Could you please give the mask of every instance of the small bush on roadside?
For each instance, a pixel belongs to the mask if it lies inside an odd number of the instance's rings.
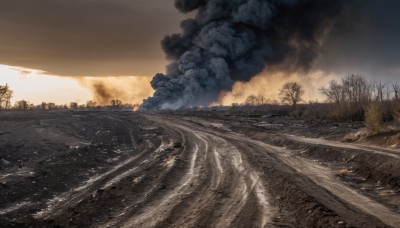
[[[399,129],[400,129],[400,111],[394,111],[393,114],[393,118],[395,126]]]
[[[375,134],[379,133],[383,129],[382,118],[382,114],[381,105],[378,103],[371,103],[367,108],[365,114],[365,125],[368,130]]]

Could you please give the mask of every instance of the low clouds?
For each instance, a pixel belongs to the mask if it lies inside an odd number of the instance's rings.
[[[71,76],[109,76],[132,75],[150,75],[157,71],[163,70],[165,62],[159,43],[164,35],[177,30],[182,16],[177,13],[172,0],[33,0],[1,0],[0,5],[0,64],[4,64],[42,70],[54,75]]]

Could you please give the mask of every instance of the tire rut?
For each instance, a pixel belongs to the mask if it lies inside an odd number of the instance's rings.
[[[329,210],[331,210],[337,214],[336,220],[341,223],[340,219],[344,220],[349,224],[364,227],[373,224],[380,226],[386,226],[400,227],[400,218],[397,213],[393,212],[383,205],[355,191],[334,176],[331,171],[316,164],[291,155],[290,150],[274,146],[244,137],[231,132],[230,133],[207,129],[187,121],[175,121],[175,125],[179,125],[184,126],[191,131],[200,132],[210,137],[222,139],[223,140],[216,144],[220,148],[227,148],[226,144],[230,145],[228,151],[230,151],[228,158],[231,162],[238,158],[235,152],[231,152],[236,150],[238,154],[247,157],[246,160],[251,162],[244,166],[248,169],[257,168],[254,164],[254,158],[262,155],[267,166],[271,167],[282,176],[290,179],[296,188],[314,199],[317,204],[321,204]],[[221,219],[223,227],[234,224],[234,222],[227,222],[233,217]],[[238,212],[232,212],[237,215],[246,214],[243,209],[239,206]],[[239,181],[236,188],[240,189],[240,175],[236,176]],[[271,184],[268,176],[264,175],[265,181]],[[258,172],[262,172],[266,170],[258,168]],[[217,163],[213,169],[219,169]],[[260,202],[260,197],[255,201]],[[252,179],[251,177],[247,176],[247,179]],[[230,190],[232,193],[236,190]],[[232,163],[228,167],[232,167]],[[269,207],[272,213],[271,207]]]
[[[156,206],[152,204],[145,206],[142,213],[132,214],[130,219],[122,223],[125,227],[134,226],[166,226],[179,227],[204,226],[224,227],[235,226],[255,226],[262,227],[270,221],[274,210],[269,205],[266,191],[259,175],[242,159],[241,154],[237,148],[221,137],[200,130],[198,131],[184,125],[175,123],[172,127],[170,123],[154,118],[148,118],[159,123],[171,130],[179,131],[183,137],[189,137],[184,141],[188,143],[187,148],[197,148],[188,151],[192,160],[185,171],[185,175],[173,190],[165,194],[163,198],[158,199]]]

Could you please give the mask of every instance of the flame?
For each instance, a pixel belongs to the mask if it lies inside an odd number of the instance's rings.
[[[134,106],[133,104],[133,110],[134,112],[138,111],[139,107],[139,104],[135,104]]]

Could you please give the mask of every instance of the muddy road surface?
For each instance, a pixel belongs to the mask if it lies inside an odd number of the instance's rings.
[[[325,123],[326,127],[280,118],[262,118],[192,114],[111,112],[1,112],[0,120],[0,226],[5,227],[336,227],[400,227],[400,151],[392,148],[341,142],[339,137],[359,126],[342,126],[335,123]]]

